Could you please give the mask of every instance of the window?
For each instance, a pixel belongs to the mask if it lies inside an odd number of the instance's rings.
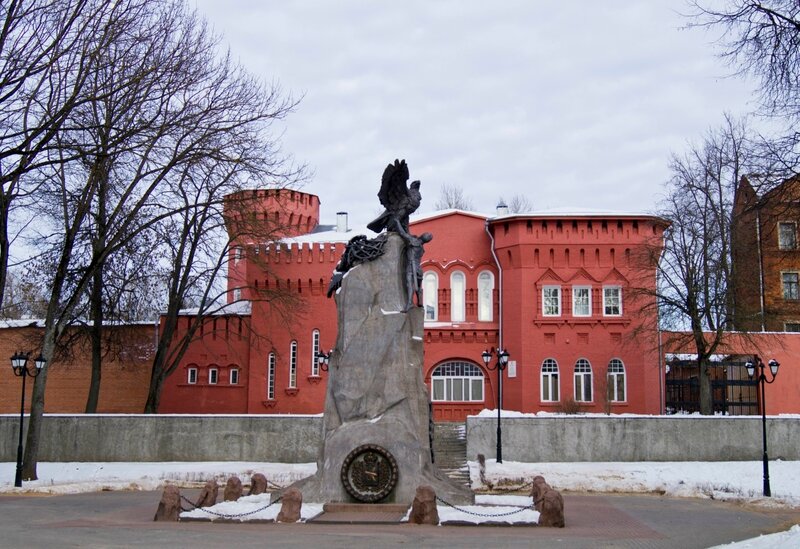
[[[483,401],[484,376],[479,367],[467,362],[455,361],[442,364],[433,371],[431,380],[432,392],[432,401],[468,402]]]
[[[465,319],[465,294],[466,286],[464,273],[457,271],[452,273],[450,281],[451,291],[451,322],[463,322]]]
[[[574,399],[578,402],[592,402],[592,372],[590,363],[585,359],[580,359],[575,363],[574,376]]]
[[[319,376],[319,365],[318,361],[317,356],[320,350],[320,334],[319,330],[312,330],[312,345],[311,354],[312,358],[311,367],[311,376]]]
[[[238,385],[239,381],[239,370],[235,368],[234,368],[230,370],[230,374],[229,381],[230,385]]]
[[[297,388],[297,342],[292,340],[290,347],[289,379],[289,388]]]
[[[624,365],[620,359],[611,359],[608,366],[607,393],[608,402],[624,402],[626,398],[625,386],[625,372]]]
[[[494,277],[492,273],[487,271],[482,271],[478,277],[478,321],[484,321],[489,322],[493,320],[493,303],[494,281]]]
[[[268,400],[274,400],[275,396],[275,384],[276,362],[276,356],[274,352],[271,352],[268,357],[267,385],[266,395]]]
[[[541,369],[541,400],[545,402],[557,402],[559,399],[559,376],[558,363],[553,359],[549,358],[544,360]]]
[[[234,249],[234,263],[237,264],[240,262],[243,256],[243,248],[237,245]]]
[[[560,286],[544,286],[542,292],[543,312],[543,316],[561,316],[561,290]]]
[[[783,298],[786,300],[796,300],[800,299],[799,276],[797,272],[788,272],[782,273],[783,293]]]
[[[188,368],[188,374],[187,383],[190,384],[196,384],[197,382],[197,375],[198,371],[197,368]]]
[[[800,322],[788,322],[784,324],[784,331],[787,332],[800,332]]]
[[[779,248],[782,250],[792,250],[797,249],[797,238],[796,223],[792,222],[778,222],[778,232]]]
[[[621,316],[622,312],[622,298],[621,300],[622,290],[620,286],[607,286],[603,288],[603,310],[605,316]]]
[[[241,288],[234,288],[232,294],[233,302],[237,302],[241,300],[242,296],[242,292]]]
[[[591,316],[591,288],[587,286],[575,286],[572,290],[573,303],[572,304],[572,312],[573,316]]]
[[[438,318],[438,276],[433,272],[428,272],[424,274],[423,287],[423,298],[425,314],[425,321],[436,321]]]
[[[208,374],[208,383],[211,384],[217,384],[218,382],[218,372],[217,368],[210,368]]]

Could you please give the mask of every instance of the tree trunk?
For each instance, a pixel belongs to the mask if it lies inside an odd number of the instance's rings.
[[[699,361],[699,402],[701,415],[713,415],[713,403],[711,385],[710,373],[707,360]]]
[[[94,276],[91,298],[91,308],[92,324],[90,328],[90,332],[92,356],[92,365],[90,379],[90,386],[85,409],[85,413],[97,413],[101,380],[102,358],[103,316],[102,289],[102,270],[98,269]]]

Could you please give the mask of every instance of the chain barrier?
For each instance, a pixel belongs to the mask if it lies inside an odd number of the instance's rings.
[[[530,506],[520,507],[516,510],[502,513],[493,514],[476,512],[461,508],[444,500],[437,495],[435,499],[445,505],[464,513],[476,516],[489,518],[496,517],[502,517],[517,514],[529,509],[531,510],[535,510],[535,506],[538,501],[531,504]]]
[[[194,509],[186,509],[181,506],[181,511],[185,512],[199,509],[205,512],[218,517],[230,519],[243,517],[255,514],[268,508],[282,500],[282,496],[280,496],[274,501],[261,508],[252,511],[235,514],[227,514],[215,512],[203,507],[198,507],[185,496],[181,495],[181,499],[192,506]]]

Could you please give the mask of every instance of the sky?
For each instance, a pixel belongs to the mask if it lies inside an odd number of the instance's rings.
[[[716,34],[699,29],[686,29],[690,8],[684,0],[531,2],[526,0],[503,0],[491,3],[479,0],[328,1],[192,0],[235,58],[259,78],[279,84],[285,93],[301,100],[297,108],[277,129],[283,152],[308,165],[313,175],[302,189],[321,197],[321,223],[334,223],[336,211],[348,211],[353,224],[366,224],[381,208],[376,196],[384,167],[395,158],[406,158],[412,178],[422,180],[422,213],[433,211],[443,184],[460,186],[478,212],[493,213],[499,199],[524,194],[536,210],[556,208],[586,208],[637,213],[654,212],[669,175],[669,155],[685,151],[687,142],[700,140],[705,131],[720,124],[725,110],[737,115],[752,111],[752,83],[731,75],[732,70],[717,57]]]

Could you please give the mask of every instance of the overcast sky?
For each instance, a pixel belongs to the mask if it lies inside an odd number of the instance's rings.
[[[751,110],[751,83],[727,76],[731,71],[715,55],[712,35],[696,29],[685,30],[687,6],[683,0],[623,0],[546,2],[498,0],[314,1],[196,0],[197,7],[229,46],[234,57],[255,74],[304,99],[282,128],[284,150],[313,169],[313,177],[303,190],[320,196],[322,223],[334,223],[336,211],[350,211],[351,224],[367,222],[381,209],[376,196],[384,166],[395,158],[406,158],[413,179],[422,180],[423,202],[419,212],[433,211],[442,183],[461,186],[477,210],[492,214],[499,198],[523,193],[536,208],[586,208],[640,212],[653,211],[667,179],[670,153],[684,151],[687,141],[700,139],[707,128],[720,124],[724,110],[740,115]]]

